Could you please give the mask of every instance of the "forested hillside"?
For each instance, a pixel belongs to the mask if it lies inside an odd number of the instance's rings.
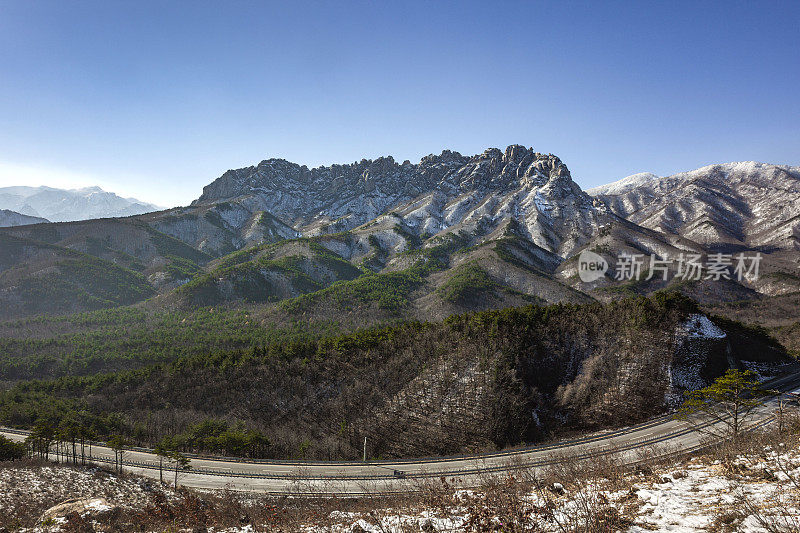
[[[158,312],[132,307],[127,307],[56,317],[35,317],[0,324],[0,387],[6,387],[18,380],[51,378],[68,375],[80,376],[119,370],[139,368],[157,362],[170,362],[185,356],[198,356],[223,350],[244,349],[281,340],[307,340],[341,331],[335,322],[302,323],[297,321],[278,324],[271,321],[258,309],[232,309],[208,307],[183,311],[178,310]]]
[[[0,321],[38,315],[60,315],[128,305],[143,301],[162,291],[169,291],[200,273],[209,256],[136,220],[128,219],[107,219],[55,224],[40,224],[0,229]]]
[[[552,279],[539,258],[509,229],[501,239],[477,246],[467,246],[469,239],[452,236],[434,239],[429,247],[410,249],[398,255],[391,265],[377,273],[369,267],[381,245],[369,248],[358,269],[332,250],[353,245],[357,238],[349,234],[290,240],[245,249],[210,262],[207,269],[176,289],[138,305],[64,316],[37,316],[0,323],[0,384],[20,379],[45,378],[136,368],[155,362],[168,362],[185,355],[200,355],[220,349],[245,348],[279,338],[313,338],[321,333],[340,332],[403,320],[442,320],[450,315],[469,311],[559,301],[586,303],[591,298]],[[98,263],[102,260],[67,251]]]
[[[695,303],[675,293],[658,293],[652,297],[627,299],[605,304],[531,306],[453,316],[441,323],[406,322],[338,336],[321,336],[317,339],[257,339],[247,348],[181,356],[174,361],[118,373],[21,383],[0,395],[0,423],[22,427],[72,425],[77,420],[96,435],[124,434],[141,444],[153,444],[165,436],[177,435],[184,450],[233,453],[226,441],[232,433],[253,437],[260,448],[245,453],[275,457],[357,458],[366,435],[373,456],[388,457],[452,453],[491,449],[540,440],[578,429],[606,427],[631,423],[664,411],[688,384],[702,384],[725,371],[730,355],[737,365],[752,359],[771,363],[783,361],[785,351],[761,331],[720,320],[725,334],[707,338],[683,324],[697,311]]]
[[[763,298],[745,299],[714,305],[705,306],[708,312],[722,315],[735,320],[765,328],[775,338],[796,358],[800,358],[800,292],[792,292],[783,295]]]
[[[18,316],[41,314],[61,314],[79,311],[126,305],[140,301],[154,294],[153,288],[141,273],[123,266],[83,252],[13,236],[0,234],[0,310],[0,320]]]

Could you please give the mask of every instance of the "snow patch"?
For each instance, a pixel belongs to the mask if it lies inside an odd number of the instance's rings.
[[[644,184],[661,179],[658,175],[648,172],[643,172],[628,176],[620,180],[604,185],[588,189],[584,192],[593,196],[604,195],[618,195],[623,194]]]
[[[541,192],[537,191],[534,196],[534,202],[538,211],[543,214],[549,217],[552,209],[552,205],[545,199]]]
[[[682,326],[690,338],[713,339],[722,339],[726,337],[726,333],[712,322],[707,316],[700,314],[692,314]]]

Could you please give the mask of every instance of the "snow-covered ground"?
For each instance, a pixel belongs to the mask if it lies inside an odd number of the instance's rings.
[[[620,489],[618,481],[613,488],[605,481],[590,482],[574,491],[566,490],[562,495],[551,491],[533,491],[519,499],[517,517],[524,516],[528,530],[549,532],[587,530],[590,524],[606,523],[611,531],[642,533],[654,531],[688,532],[699,531],[739,531],[743,532],[800,531],[800,452],[796,448],[790,452],[766,450],[763,456],[740,456],[726,468],[718,461],[697,459],[675,464],[652,473],[628,476],[626,480],[630,485],[628,489]],[[366,531],[372,533],[414,531],[485,531],[487,525],[497,525],[500,531],[509,518],[507,510],[493,514],[492,498],[480,493],[462,491],[456,493],[452,506],[443,511],[430,509],[413,512],[384,509],[371,513],[334,513],[329,518],[340,523],[326,526],[309,525],[303,530],[311,533]]]
[[[0,531],[12,524],[17,520],[23,524],[27,523],[26,518],[40,518],[45,510],[55,505],[71,500],[80,499],[85,500],[86,514],[110,510],[112,506],[124,510],[140,509],[151,503],[155,491],[162,493],[168,499],[175,499],[175,493],[145,478],[133,477],[120,478],[115,475],[96,468],[72,468],[61,466],[30,466],[14,467],[12,463],[0,463],[0,507]],[[106,506],[103,501],[113,504]],[[11,523],[4,523],[5,519]]]
[[[326,500],[310,504],[245,494],[227,495],[174,490],[136,477],[119,478],[103,471],[56,467],[25,466],[0,468],[0,530],[41,531],[76,530],[74,522],[91,525],[95,531],[124,530],[127,523],[149,524],[143,531],[161,531],[169,523],[174,531],[197,531],[200,522],[203,530],[220,532],[295,531],[313,533],[506,531],[625,531],[635,533],[654,531],[688,532],[693,531],[800,531],[800,439],[796,436],[751,448],[757,451],[731,456],[699,456],[656,467],[644,466],[636,472],[623,472],[612,464],[568,465],[556,468],[538,481],[523,476],[488,479],[481,490],[459,490],[457,480],[432,481],[430,489],[417,496],[389,500]],[[77,497],[88,503],[76,514],[39,521],[47,508]],[[26,509],[35,516],[26,520],[20,513]]]

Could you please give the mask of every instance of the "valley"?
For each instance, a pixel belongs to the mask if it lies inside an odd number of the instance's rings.
[[[259,448],[237,452],[261,457],[349,460],[359,457],[366,436],[377,459],[484,452],[639,422],[675,408],[684,392],[708,383],[730,366],[767,372],[793,360],[798,348],[797,214],[784,198],[799,191],[799,169],[758,164],[718,165],[664,179],[645,174],[584,193],[558,157],[513,144],[469,157],[450,151],[399,165],[390,157],[313,169],[274,159],[221,175],[189,206],[127,217],[0,228],[0,387],[0,424],[22,428],[71,425],[76,419],[97,438],[121,435],[136,445],[151,446],[171,437],[186,452],[234,454],[220,439],[256,440]],[[578,277],[579,255],[586,249],[600,254],[612,265],[628,254],[669,256],[748,252],[761,254],[760,277],[748,278],[680,280],[675,264],[668,267],[670,279],[617,280],[613,268],[593,282]],[[751,195],[759,180],[778,184]]]
[[[799,2],[480,2],[76,2],[4,0],[0,10],[0,533],[188,532],[195,533],[648,533],[787,533],[800,531],[800,143],[798,84],[800,8]]]

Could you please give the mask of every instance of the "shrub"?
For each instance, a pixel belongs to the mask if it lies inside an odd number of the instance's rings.
[[[26,450],[24,444],[15,442],[9,439],[4,436],[0,436],[0,461],[11,461],[21,459],[26,456]]]

